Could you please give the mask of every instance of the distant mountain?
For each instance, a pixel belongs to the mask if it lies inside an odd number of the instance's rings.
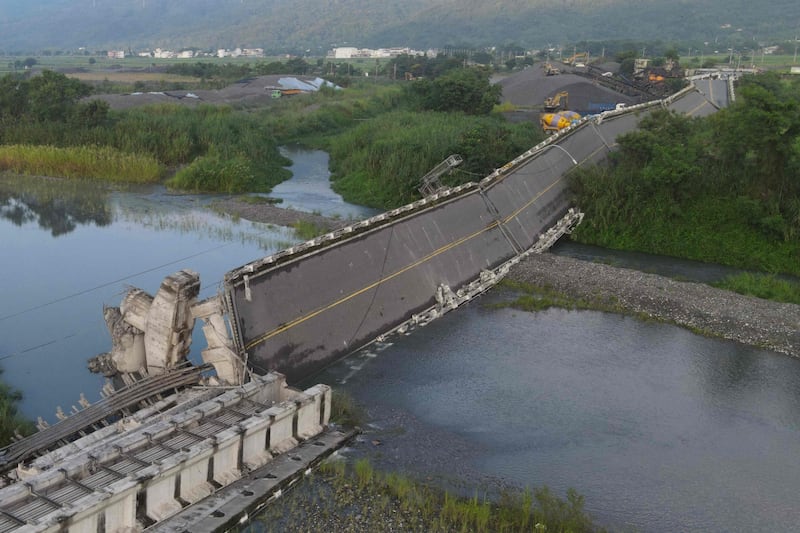
[[[261,47],[273,52],[311,50],[315,56],[334,46],[378,47],[409,46],[416,48],[455,46],[504,46],[512,43],[527,48],[584,40],[621,39],[674,41],[687,40],[728,42],[732,37],[741,42],[794,37],[800,23],[800,2],[789,0],[766,2],[740,0],[405,0],[135,0],[0,0],[0,52],[26,52],[84,47],[93,49],[196,48]]]

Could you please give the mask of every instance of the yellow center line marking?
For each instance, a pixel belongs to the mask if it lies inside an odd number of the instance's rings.
[[[687,113],[690,116],[694,115],[697,111],[709,103],[705,100]]]
[[[559,178],[537,194],[533,198],[504,219],[502,219],[502,224],[507,224],[511,220],[517,217],[521,212],[529,207],[563,179],[564,175],[563,173]]]
[[[378,286],[385,282],[397,277],[445,252],[470,240],[498,226],[500,224],[495,221],[486,227],[470,235],[461,238],[437,249],[420,259],[395,272],[368,285],[350,294],[305,315],[296,318],[249,342],[245,348],[248,350],[281,333],[313,318]]]
[[[386,282],[397,277],[445,252],[503,224],[506,224],[516,217],[523,211],[528,208],[560,182],[566,174],[565,173],[511,214],[500,221],[496,221],[484,228],[470,235],[461,238],[435,250],[422,258],[391,274],[331,303],[290,321],[264,334],[249,342],[244,348],[248,350],[276,336],[366,292],[377,287]],[[598,152],[606,148],[605,145],[600,147],[582,160],[580,164],[588,160]],[[705,101],[697,107],[692,113],[704,105]]]

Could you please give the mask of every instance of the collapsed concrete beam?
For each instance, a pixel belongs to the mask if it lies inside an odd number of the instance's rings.
[[[145,348],[148,372],[152,374],[166,372],[185,360],[189,352],[194,321],[190,308],[199,294],[200,286],[199,274],[189,270],[183,270],[165,278],[148,311],[145,332]]]
[[[104,308],[104,315],[112,340],[112,351],[93,358],[89,364],[90,370],[110,376],[136,373],[161,374],[178,366],[184,362],[189,353],[195,320],[200,320],[207,345],[202,351],[203,361],[214,366],[218,382],[229,385],[241,385],[246,379],[246,364],[237,353],[227,325],[224,308],[218,295],[201,302],[195,301],[199,293],[200,283],[198,274],[189,270],[182,270],[165,278],[154,298],[139,288],[130,289],[122,301],[119,308],[110,307]]]

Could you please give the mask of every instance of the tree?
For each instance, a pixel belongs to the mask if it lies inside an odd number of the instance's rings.
[[[97,99],[93,99],[85,103],[81,103],[76,106],[74,117],[78,125],[93,128],[103,125],[107,120],[110,107],[106,101]]]
[[[81,97],[91,95],[91,87],[77,80],[65,77],[65,75],[48,70],[44,70],[41,75],[31,78],[28,82],[28,110],[35,119],[41,121],[64,121],[68,118],[73,107]]]
[[[0,124],[8,124],[16,121],[26,113],[27,109],[27,82],[14,75],[9,74],[0,79]]]
[[[678,63],[680,58],[678,50],[676,48],[672,47],[673,48],[670,48],[664,52],[664,57],[669,60],[674,61],[672,62]]]
[[[786,239],[800,233],[800,134],[800,82],[783,80],[775,73],[744,78],[738,91],[736,103],[722,113],[712,117],[715,141],[721,163],[728,172],[738,177],[737,184],[743,194],[762,199],[773,206],[773,212],[779,213],[785,220],[782,231]]]
[[[426,80],[415,81],[412,87],[412,91],[419,99],[422,108],[435,111],[458,111],[475,115],[488,114],[499,101],[502,90],[500,86],[490,83],[488,73],[479,69],[461,69],[452,71],[432,81]]]
[[[297,57],[288,60],[285,65],[287,73],[304,75],[310,68],[310,66],[303,58]]]

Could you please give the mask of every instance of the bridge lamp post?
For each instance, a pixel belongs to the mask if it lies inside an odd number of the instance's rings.
[[[554,144],[550,144],[542,148],[542,152],[543,151],[549,148],[557,148],[564,152],[570,159],[575,166],[578,166],[579,164],[576,160],[566,149],[559,145]]]

